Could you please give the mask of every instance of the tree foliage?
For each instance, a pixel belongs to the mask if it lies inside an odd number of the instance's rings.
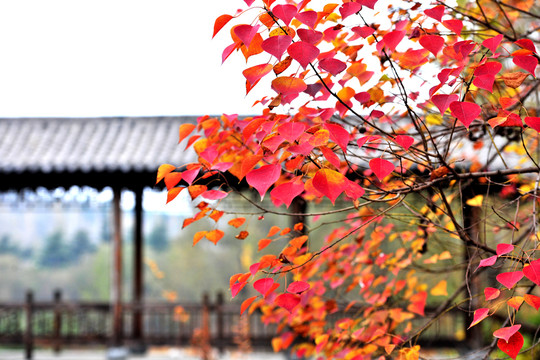
[[[504,319],[489,332],[492,340],[488,353],[497,347],[514,359],[523,348],[524,316],[539,309],[540,261],[537,254],[538,240],[539,132],[537,67],[540,15],[533,0],[490,0],[447,2],[385,2],[381,0],[303,1],[246,0],[244,8],[215,20],[214,36],[230,36],[231,44],[223,50],[223,62],[230,56],[244,56],[247,65],[243,73],[248,94],[255,87],[266,87],[266,96],[256,102],[265,106],[261,114],[246,118],[231,115],[199,117],[197,124],[181,124],[178,136],[198,153],[198,163],[161,165],[156,180],[166,182],[169,202],[183,190],[199,200],[197,215],[183,222],[185,227],[203,218],[211,218],[217,226],[195,233],[193,244],[206,239],[216,244],[225,236],[248,237],[250,229],[268,213],[281,215],[287,225],[277,224],[258,243],[259,251],[278,242],[281,251],[263,255],[244,273],[234,274],[229,281],[232,298],[252,287],[258,294],[243,301],[242,311],[261,310],[265,321],[278,323],[280,331],[272,343],[276,351],[289,347],[294,340],[299,355],[320,355],[325,358],[356,359],[386,358],[418,359],[417,338],[450,309],[459,305],[470,317],[470,332],[496,315]],[[270,208],[241,196],[259,210],[224,221],[221,217],[235,212],[220,207],[221,201],[244,184],[274,204]],[[326,230],[322,247],[311,235]],[[327,200],[335,207],[325,212],[317,206]],[[313,219],[289,225],[289,219]],[[426,303],[438,305],[427,314]],[[330,321],[331,314],[340,314],[338,321]]]

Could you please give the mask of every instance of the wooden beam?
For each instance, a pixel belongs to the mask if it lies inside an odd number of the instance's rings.
[[[113,344],[118,347],[122,345],[123,335],[122,294],[123,291],[122,284],[123,279],[122,274],[122,243],[121,220],[121,188],[114,188],[113,191],[113,231],[114,235],[113,242],[113,284],[112,288],[113,314]]]

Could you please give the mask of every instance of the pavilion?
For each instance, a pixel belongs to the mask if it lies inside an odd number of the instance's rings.
[[[100,190],[109,186],[113,191],[113,247],[113,324],[115,345],[121,345],[123,336],[122,315],[122,242],[120,201],[122,189],[135,193],[133,264],[134,268],[132,303],[138,310],[134,315],[132,334],[135,340],[143,338],[142,304],[144,291],[143,276],[143,213],[142,202],[144,187],[154,187],[158,166],[165,163],[180,165],[195,160],[195,154],[178,146],[178,126],[183,123],[196,123],[196,117],[164,116],[156,117],[53,118],[0,118],[0,192],[27,189],[34,190],[41,187],[50,189],[88,186]]]

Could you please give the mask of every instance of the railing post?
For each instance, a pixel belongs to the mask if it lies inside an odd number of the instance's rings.
[[[200,343],[201,355],[201,360],[209,360],[211,356],[211,341],[210,318],[210,304],[209,297],[208,293],[204,293],[202,301],[203,302],[202,317],[202,321],[201,325],[202,327]]]
[[[225,339],[224,338],[224,311],[223,307],[224,301],[224,297],[223,292],[217,292],[216,305],[216,309],[215,307],[216,312],[217,330],[217,343],[219,352],[222,353],[224,350]]]
[[[34,302],[34,298],[32,290],[28,290],[26,294],[26,301],[25,305],[26,317],[26,327],[24,336],[25,350],[25,359],[32,359],[33,355],[33,324],[32,317]]]
[[[56,289],[53,294],[54,308],[53,333],[54,339],[54,352],[58,354],[61,350],[62,341],[61,332],[61,319],[62,321],[61,312],[61,298],[62,298],[60,289]]]

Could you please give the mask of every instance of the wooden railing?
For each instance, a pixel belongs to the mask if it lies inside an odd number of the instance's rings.
[[[201,303],[145,303],[141,307],[127,303],[122,306],[122,343],[129,346],[139,343],[146,345],[164,345],[189,346],[194,341],[206,341],[213,347],[221,348],[235,346],[245,337],[253,348],[270,347],[271,339],[276,330],[275,324],[266,325],[261,323],[257,315],[241,320],[239,306],[225,304],[222,295],[218,295],[215,302],[211,302],[208,296],[204,296]],[[24,304],[18,303],[0,303],[0,344],[24,345],[26,358],[30,359],[35,346],[51,347],[56,351],[60,351],[62,347],[72,345],[90,345],[94,344],[113,345],[112,307],[109,303],[89,302],[63,302],[58,292],[51,302],[35,302],[32,293],[28,293]],[[136,338],[133,333],[135,313],[143,313],[143,331],[142,338]]]
[[[262,323],[259,316],[240,317],[239,306],[225,303],[219,293],[213,302],[205,295],[200,303],[145,303],[141,307],[128,303],[122,305],[122,344],[130,347],[156,345],[189,346],[196,342],[206,342],[209,346],[222,349],[248,342],[252,348],[270,348],[271,340],[276,333],[276,326],[272,324],[267,325]],[[60,351],[62,347],[74,345],[104,345],[113,346],[115,338],[111,305],[107,303],[73,302],[62,301],[58,291],[51,302],[35,302],[32,293],[28,292],[25,304],[0,304],[0,344],[24,345],[26,359],[31,359],[34,346],[51,347],[56,351]],[[455,311],[444,315],[435,326],[426,331],[420,339],[420,343],[436,346],[455,346],[460,343],[459,333],[464,327],[462,311]],[[133,320],[142,312],[142,337],[137,338]],[[351,314],[334,313],[327,320],[331,323]]]

